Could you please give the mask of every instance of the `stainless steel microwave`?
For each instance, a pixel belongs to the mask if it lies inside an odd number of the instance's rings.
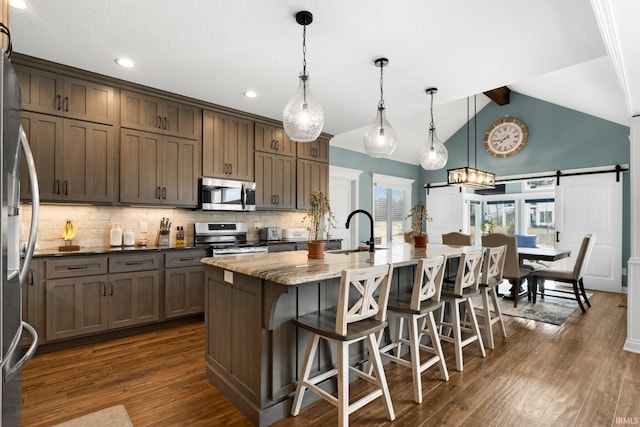
[[[198,205],[200,209],[205,210],[236,211],[255,211],[256,207],[255,195],[256,183],[251,182],[203,177],[199,179],[199,201]]]

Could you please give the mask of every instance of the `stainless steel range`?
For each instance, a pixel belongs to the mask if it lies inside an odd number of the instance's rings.
[[[199,246],[209,246],[210,250],[210,256],[214,257],[230,255],[244,255],[261,253],[265,253],[269,250],[266,245],[247,241],[247,223],[236,223],[216,222],[214,223],[195,223],[195,244]]]

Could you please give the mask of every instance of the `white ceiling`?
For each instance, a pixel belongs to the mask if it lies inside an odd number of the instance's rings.
[[[383,55],[391,61],[384,71],[384,90],[388,119],[399,134],[398,148],[392,159],[414,164],[427,131],[428,98],[423,89],[436,85],[434,116],[440,138],[444,141],[466,122],[465,97],[504,85],[524,94],[628,126],[631,103],[622,92],[631,85],[614,72],[616,61],[610,61],[590,0],[501,0],[465,1],[407,0],[393,3],[385,0],[289,0],[267,1],[243,0],[120,0],[98,1],[74,0],[26,0],[27,10],[11,9],[11,32],[15,51],[280,120],[283,107],[294,94],[302,64],[302,27],[295,22],[295,12],[309,9],[315,20],[307,29],[307,64],[314,94],[325,110],[325,132],[336,135],[331,144],[361,152],[364,129],[373,121],[379,97],[379,72],[372,60]],[[125,70],[114,63],[114,57],[132,57],[137,67]],[[248,88],[258,92],[258,98],[248,99],[242,95]],[[478,109],[490,101],[480,96]],[[615,12],[630,19],[618,5]]]

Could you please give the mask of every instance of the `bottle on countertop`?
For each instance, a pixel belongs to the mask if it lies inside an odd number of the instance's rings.
[[[121,246],[122,246],[122,240],[123,236],[122,234],[122,230],[118,224],[114,224],[112,228],[110,230],[110,246],[114,247]]]
[[[126,247],[133,247],[135,244],[135,237],[134,233],[132,229],[125,229],[123,233],[123,245]]]
[[[185,245],[185,240],[184,242],[185,237],[184,230],[182,226],[177,226],[176,235],[176,247],[184,247]]]

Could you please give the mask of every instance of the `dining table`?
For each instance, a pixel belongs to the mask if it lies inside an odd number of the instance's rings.
[[[554,248],[528,247],[518,247],[517,249],[520,266],[524,266],[526,260],[534,263],[545,262],[554,262],[569,257],[571,253],[570,250]],[[508,293],[502,295],[503,299],[513,300],[515,294],[520,298],[520,297],[528,294],[529,293],[520,287],[516,293],[514,287],[515,286],[519,286],[512,283],[512,286]],[[545,265],[541,263],[533,266],[529,263],[528,265],[535,269],[538,268],[545,267]]]

